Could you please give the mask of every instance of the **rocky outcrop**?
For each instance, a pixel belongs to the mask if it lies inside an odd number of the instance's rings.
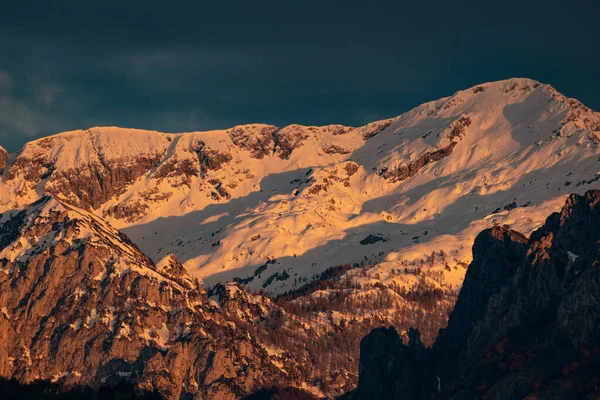
[[[448,146],[434,151],[430,151],[423,154],[410,163],[404,164],[390,169],[386,167],[382,168],[377,171],[380,176],[392,182],[396,182],[403,181],[415,175],[425,166],[432,162],[440,160],[448,156],[452,153],[455,144],[451,144]]]
[[[533,233],[529,239],[507,227],[495,227],[480,234],[473,245],[473,261],[469,267],[456,306],[449,319],[448,327],[442,330],[432,349],[425,353],[433,362],[424,363],[415,359],[390,331],[375,331],[364,339],[361,348],[360,375],[358,389],[349,395],[361,399],[377,397],[416,399],[433,397],[459,399],[484,398],[495,399],[550,398],[595,398],[599,395],[600,337],[600,219],[600,191],[589,191],[583,196],[571,195],[562,210],[549,216],[544,226]],[[419,377],[439,376],[439,391],[411,376],[412,371],[419,371]]]
[[[543,88],[551,97],[560,103],[562,103],[567,110],[566,118],[561,121],[553,131],[553,135],[563,137],[570,137],[580,129],[582,125],[590,132],[588,138],[597,144],[600,143],[600,113],[593,111],[575,99],[568,98],[557,91],[554,87],[548,85]]]
[[[454,364],[458,360],[464,360],[476,357],[477,350],[471,345],[471,341],[481,342],[485,335],[493,335],[497,333],[492,326],[483,333],[477,324],[485,315],[488,309],[488,303],[492,296],[498,296],[500,290],[509,284],[517,270],[522,265],[527,249],[527,238],[517,232],[512,231],[507,227],[493,227],[492,229],[484,231],[477,236],[473,246],[473,260],[467,271],[464,284],[456,304],[447,329],[441,332],[437,340],[437,346],[444,349],[440,354],[440,363],[447,365],[440,369],[440,377],[446,382],[453,380],[457,377],[457,370],[446,364]]]
[[[379,134],[393,123],[395,119],[391,118],[389,119],[373,122],[368,124],[362,128],[363,130],[362,135],[365,140],[373,137]]]
[[[199,162],[200,164],[200,168],[203,174],[210,170],[218,170],[222,168],[224,164],[225,164],[232,160],[231,154],[212,149],[203,142],[199,142],[194,145],[193,150],[197,153]]]
[[[341,146],[335,145],[330,145],[327,147],[323,148],[324,153],[329,154],[348,154],[352,153],[353,149],[348,149]]]
[[[174,192],[161,192],[157,186],[153,188],[139,193],[139,198],[126,200],[106,209],[103,215],[104,217],[108,216],[129,222],[134,222],[138,221],[144,217],[151,206],[169,200],[172,196]],[[173,188],[182,185],[190,186],[189,177],[183,172],[179,173],[175,172],[167,177],[173,177],[174,181],[170,183]]]
[[[274,142],[273,135],[278,129],[277,127],[268,125],[244,125],[242,126],[237,126],[229,130],[229,136],[234,144],[239,147],[250,152],[253,158],[261,159],[268,155],[272,154],[274,147]]]
[[[40,154],[35,157],[22,156],[18,156],[7,172],[6,176],[7,180],[15,179],[19,173],[29,185],[34,187],[42,179],[49,176],[52,172],[54,168],[53,162],[50,157],[44,154]]]
[[[199,176],[199,162],[193,159],[187,158],[180,158],[175,154],[172,158],[158,167],[153,175],[153,178],[161,180],[162,179],[183,176],[187,179],[188,185],[190,177]]]
[[[294,150],[302,146],[305,140],[309,137],[307,131],[312,127],[303,127],[299,125],[289,125],[276,132],[275,153],[279,158],[284,159],[288,158]]]
[[[359,167],[359,165],[353,162],[347,162],[344,166],[346,173],[349,177],[353,175],[358,171]]]
[[[126,187],[158,165],[166,153],[166,147],[169,142],[165,135],[155,132],[134,131],[105,128],[70,132],[33,141],[26,144],[12,163],[6,173],[5,188],[12,188],[14,195],[10,201],[21,206],[31,203],[44,194],[60,195],[71,203],[87,209],[96,209],[110,199],[123,193]],[[135,136],[139,135],[140,146],[136,149]]]
[[[386,242],[387,240],[384,236],[377,234],[371,234],[366,237],[360,241],[361,246],[362,245],[367,245],[374,244],[381,241],[382,242]]]
[[[461,116],[459,119],[452,123],[443,136],[446,140],[439,146],[434,149],[425,152],[417,157],[413,160],[407,163],[403,163],[394,167],[386,167],[380,168],[377,172],[380,176],[393,182],[403,181],[417,174],[425,166],[433,162],[441,160],[451,155],[454,149],[464,135],[466,128],[471,125],[471,119],[467,116]]]
[[[361,355],[359,366],[359,381],[355,396],[360,399],[369,399],[392,400],[400,398],[415,399],[431,399],[431,394],[436,391],[438,382],[433,372],[433,360],[430,354],[421,343],[418,330],[410,329],[408,345],[404,345],[395,329],[392,327],[375,329],[367,336],[363,340],[360,347]]]
[[[225,319],[219,309],[209,304],[206,294],[188,274],[177,259],[171,256],[155,265],[125,236],[94,215],[56,199],[46,197],[4,222],[0,229],[0,374],[26,384],[38,379],[51,381],[66,389],[77,386],[113,386],[122,381],[129,381],[142,390],[157,391],[166,398],[235,399],[251,393],[257,388],[290,381],[282,371],[271,363],[267,354],[246,331]]]
[[[121,194],[128,185],[149,171],[160,162],[164,154],[158,153],[151,156],[140,156],[132,160],[116,160],[102,163],[92,162],[83,167],[57,171],[53,173],[53,164],[34,163],[41,166],[41,171],[49,171],[43,175],[37,173],[31,177],[31,183],[36,184],[47,176],[49,179],[45,187],[45,191],[50,194],[67,196],[72,203],[84,208],[97,208],[113,197]],[[13,170],[13,166],[9,172]]]

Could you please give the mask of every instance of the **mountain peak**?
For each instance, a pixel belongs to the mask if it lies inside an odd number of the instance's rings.
[[[392,259],[373,261],[393,265],[407,250],[416,259],[436,249],[420,243],[431,230],[452,237],[451,250],[463,243],[456,260],[469,260],[464,244],[475,238],[474,222],[482,230],[494,223],[518,223],[528,233],[543,222],[544,213],[531,211],[563,195],[566,186],[586,188],[596,182],[600,116],[574,100],[564,97],[549,86],[523,77],[481,84],[442,99],[423,104],[399,116],[354,128],[336,124],[318,127],[247,124],[223,130],[174,134],[102,126],[32,141],[9,164],[0,182],[0,210],[22,209],[46,194],[56,195],[72,213],[87,221],[98,215],[126,233],[157,263],[171,253],[194,275],[209,285],[232,280],[247,282],[254,290],[287,291],[330,267],[364,260],[367,245]],[[462,281],[461,269],[448,273],[455,284]],[[515,220],[512,215],[522,214],[526,205],[531,216]],[[352,244],[347,250],[336,245],[341,239]],[[323,264],[321,251],[328,254],[329,265]],[[318,216],[307,213],[306,209],[319,210]],[[324,238],[321,230],[326,226],[330,233]]]
[[[94,214],[73,205],[62,195],[48,195],[41,198],[20,212],[13,211],[0,218],[4,225],[2,236],[2,241],[6,246],[0,254],[0,258],[4,257],[13,261],[29,257],[33,254],[38,254],[61,241],[66,241],[70,243],[81,241],[90,241],[115,248],[118,252],[133,256],[137,259],[144,259],[138,249],[129,241],[123,241],[124,235]],[[146,259],[145,263],[152,263]]]

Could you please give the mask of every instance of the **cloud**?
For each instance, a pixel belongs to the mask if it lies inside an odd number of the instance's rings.
[[[22,144],[24,137],[28,140],[50,133],[62,130],[65,125],[54,109],[48,107],[55,103],[57,94],[63,91],[60,85],[52,83],[47,83],[32,84],[38,80],[33,80],[21,88],[16,85],[12,74],[0,68],[0,139],[3,146],[12,151]]]
[[[185,95],[191,91],[204,93],[222,90],[224,85],[239,76],[259,69],[261,65],[261,59],[237,50],[208,50],[192,46],[186,47],[178,47],[168,48],[147,48],[125,53],[118,53],[105,58],[94,66],[94,72],[101,76],[110,77],[120,81],[127,85],[136,86],[137,90],[152,91],[156,93]]]
[[[45,106],[49,106],[55,104],[58,95],[64,92],[66,90],[62,86],[55,83],[49,83],[41,85],[35,89],[36,95],[37,100]]]
[[[0,98],[0,136],[4,139],[12,139],[16,135],[22,135],[30,137],[36,137],[42,133],[60,130],[63,125],[58,117],[54,115],[50,111],[37,109],[33,109],[25,102],[19,100],[7,95],[2,95]]]
[[[35,120],[39,119],[25,103],[21,102],[14,98],[12,93],[13,85],[13,79],[11,74],[4,69],[0,69],[0,136],[7,136],[12,134],[32,136],[36,135],[38,131]]]
[[[5,69],[0,69],[0,93],[7,92],[11,90],[13,83],[12,78],[8,71],[4,70]]]

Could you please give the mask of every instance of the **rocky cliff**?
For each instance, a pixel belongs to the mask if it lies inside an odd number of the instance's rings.
[[[270,361],[268,355],[244,329],[226,320],[218,308],[210,304],[205,293],[174,257],[168,257],[156,265],[122,234],[96,216],[56,198],[44,197],[23,211],[3,214],[0,219],[0,376],[15,378],[24,384],[43,379],[58,384],[64,389],[83,386],[114,386],[123,381],[133,382],[140,390],[156,391],[166,398],[236,399],[250,393],[259,387],[289,381],[288,377]]]
[[[392,327],[375,329],[366,339],[361,342],[361,356],[359,368],[359,380],[356,394],[357,398],[386,399],[395,399],[398,394],[402,394],[403,398],[418,399],[429,399],[432,393],[437,390],[437,384],[433,366],[433,359],[421,342],[419,332],[413,329],[408,332],[409,339],[408,345],[404,345],[395,329]]]
[[[441,330],[437,340],[431,349],[423,350],[414,332],[408,347],[402,344],[394,330],[376,330],[366,337],[361,345],[359,388],[347,397],[362,399],[372,398],[369,393],[377,393],[377,398],[402,399],[450,398],[455,399],[485,398],[489,399],[596,398],[600,393],[600,268],[600,191],[588,191],[584,196],[571,195],[560,212],[549,215],[545,224],[528,238],[506,227],[495,227],[480,233],[473,246],[473,261],[469,267],[457,302],[446,329]]]

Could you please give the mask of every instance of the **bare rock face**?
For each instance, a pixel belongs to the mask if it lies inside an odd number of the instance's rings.
[[[394,119],[390,118],[385,120],[378,121],[367,124],[363,129],[363,137],[365,140],[373,137],[379,134],[393,123]]]
[[[159,153],[152,156],[141,156],[130,162],[125,163],[118,161],[102,164],[89,164],[87,170],[80,170],[72,169],[52,175],[49,183],[46,187],[46,191],[51,194],[75,195],[79,200],[76,204],[86,208],[97,208],[111,198],[122,193],[126,186],[139,177],[151,170],[163,158],[163,154]]]
[[[256,319],[264,320],[268,319],[270,313],[277,308],[269,298],[264,296],[256,296],[252,295],[240,288],[237,284],[231,283],[225,284],[218,284],[213,287],[208,294],[210,299],[217,302],[220,308],[226,313],[239,316],[239,318],[247,322],[251,322]]]
[[[437,385],[437,380],[433,372],[433,359],[421,342],[418,331],[413,329],[409,330],[409,345],[404,345],[395,329],[391,327],[375,329],[361,341],[361,355],[359,367],[359,381],[358,388],[355,394],[357,398],[365,399],[369,398],[385,400],[392,400],[400,398],[429,400]]]
[[[16,177],[17,173],[21,174],[28,185],[34,188],[39,181],[49,176],[54,169],[54,165],[50,157],[45,154],[40,154],[35,157],[19,156],[7,171],[7,180],[11,180]]]
[[[506,227],[493,227],[492,229],[481,232],[477,237],[473,246],[473,260],[465,276],[465,282],[469,283],[464,285],[453,312],[451,325],[438,337],[438,342],[445,342],[451,344],[442,356],[450,360],[462,357],[469,348],[469,342],[474,334],[481,335],[475,331],[477,322],[483,318],[487,310],[487,304],[491,297],[498,294],[502,287],[508,285],[525,257],[527,246],[527,238],[517,232],[512,231]],[[469,354],[470,358],[474,354]]]
[[[297,125],[289,125],[276,132],[276,144],[275,142],[277,156],[283,159],[288,158],[294,150],[302,146],[304,141],[309,137],[308,133],[309,127],[304,127]]]
[[[323,339],[329,338],[333,341],[339,341],[344,329],[323,322],[318,313],[313,321],[300,318],[298,314],[293,312],[294,306],[301,307],[301,298],[284,302],[280,299],[272,299],[260,294],[253,294],[240,288],[239,283],[216,284],[208,294],[210,303],[219,307],[223,314],[240,326],[246,326],[259,343],[270,350],[270,359],[278,365],[284,365],[286,371],[296,382],[295,386],[307,388],[316,386],[323,389],[312,393],[319,398],[331,398],[339,395],[356,386],[358,376],[355,368],[349,370],[343,367],[326,367],[321,360],[329,355],[323,349],[329,346],[321,344]],[[357,326],[363,323],[356,320],[342,323],[343,327]],[[348,359],[353,355],[343,352],[330,355]],[[278,398],[265,396],[255,398]],[[303,397],[291,396],[295,399]],[[324,369],[329,372],[323,374]]]
[[[220,151],[210,149],[205,147],[199,151],[199,157],[202,170],[218,170],[222,168],[222,165],[231,161],[232,157],[230,154],[226,153],[218,152]]]
[[[130,381],[141,389],[158,392],[167,398],[235,399],[251,393],[256,388],[289,381],[268,359],[267,354],[244,329],[226,320],[218,309],[209,304],[205,293],[187,273],[176,258],[169,256],[156,266],[125,236],[94,215],[56,199],[45,197],[3,223],[0,229],[0,373],[24,383],[44,379],[59,383],[63,387],[86,385],[96,388],[102,385],[112,386],[121,381]]]
[[[145,216],[148,209],[148,205],[136,199],[137,200],[132,200],[121,203],[112,207],[106,211],[106,215],[130,222],[134,222],[140,220]]]
[[[451,155],[456,146],[464,136],[466,130],[471,124],[471,119],[467,116],[462,116],[451,124],[442,137],[447,140],[441,145],[432,150],[427,151],[411,162],[402,164],[394,167],[386,167],[379,170],[378,174],[384,178],[394,182],[403,181],[417,174],[422,168],[431,163],[442,159]]]
[[[144,217],[151,205],[160,203],[169,200],[174,193],[170,191],[166,192],[161,192],[157,186],[153,188],[139,193],[140,198],[129,199],[107,209],[104,213],[103,217],[110,216],[129,222],[134,222],[138,221]],[[189,178],[184,172],[173,174],[175,181],[170,183],[172,187],[177,187],[181,185],[185,185],[189,187],[190,183]]]
[[[235,145],[250,152],[254,158],[261,159],[268,155],[272,154],[274,147],[274,140],[273,135],[278,129],[277,127],[268,125],[245,125],[241,126],[237,126],[229,130],[229,136]]]
[[[73,204],[88,209],[96,209],[110,199],[121,195],[131,183],[157,166],[163,158],[172,139],[162,133],[112,128],[95,128],[84,131],[67,132],[27,143],[20,152],[6,173],[6,185],[13,188],[15,205],[31,203],[44,194],[60,195]]]
[[[97,208],[115,195],[119,195],[127,185],[151,169],[161,160],[163,155],[158,153],[153,156],[141,156],[131,160],[114,160],[102,163],[92,162],[83,167],[55,171],[54,161],[43,153],[34,158],[24,157],[18,157],[10,168],[7,174],[7,180],[15,179],[17,173],[22,175],[30,189],[35,189],[38,183],[44,179],[48,179],[44,189],[48,194],[60,194],[69,198],[71,202],[85,208]]]
[[[1,146],[0,147],[0,173],[1,175],[6,167],[7,163],[8,152]]]
[[[171,277],[171,278],[182,286],[192,290],[196,289],[199,285],[197,279],[192,278],[187,272],[177,257],[173,254],[169,254],[160,261],[156,266],[157,270]]]
[[[350,149],[345,148],[341,146],[335,145],[330,145],[322,150],[327,154],[348,154],[352,153],[352,150]]]
[[[193,149],[197,154],[200,165],[200,168],[203,174],[210,170],[218,170],[222,168],[222,166],[232,160],[231,154],[222,152],[209,148],[203,141],[195,143]]]
[[[544,226],[533,233],[529,239],[507,227],[497,227],[484,231],[476,238],[473,248],[473,260],[466,275],[458,300],[449,320],[448,327],[441,331],[432,349],[415,358],[389,331],[375,331],[364,339],[361,348],[360,375],[358,389],[348,394],[349,398],[368,399],[374,392],[377,398],[397,398],[416,399],[437,397],[454,399],[595,398],[600,394],[598,387],[600,360],[600,274],[600,191],[589,191],[583,196],[571,195],[560,213],[550,215]],[[439,378],[439,386],[433,389],[428,380],[424,386],[420,378],[426,376]],[[413,371],[419,371],[419,378],[410,376]],[[431,357],[432,363],[420,362]]]
[[[169,160],[159,166],[153,175],[153,178],[160,180],[179,176],[183,176],[189,184],[189,180],[191,177],[198,176],[199,172],[199,166],[197,161],[189,158],[180,158],[175,155]]]

